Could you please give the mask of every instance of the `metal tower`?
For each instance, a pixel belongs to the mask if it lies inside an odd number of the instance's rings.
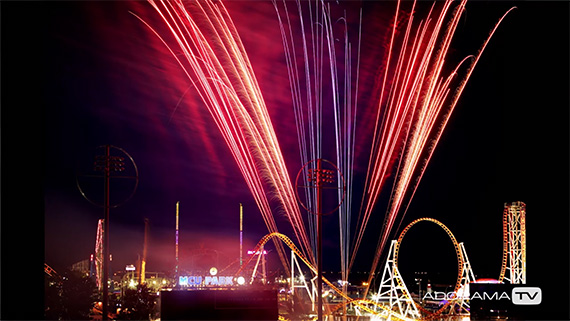
[[[175,279],[178,284],[179,276],[179,201],[177,201],[176,204],[176,222],[175,243]]]
[[[243,206],[240,202],[240,249],[239,247],[240,254],[239,258],[240,268],[241,269],[243,265]]]
[[[144,231],[143,250],[143,254],[141,263],[141,267],[139,275],[139,284],[143,284],[145,283],[146,265],[147,252],[148,244],[149,222],[148,218],[144,218],[145,227]]]
[[[526,225],[525,221],[526,211],[526,206],[524,202],[516,201],[518,202],[505,203],[503,218],[503,265],[501,270],[500,281],[504,278],[512,284],[526,284]],[[507,270],[509,275],[505,275]]]
[[[461,285],[459,289],[456,294],[456,297],[451,305],[449,312],[450,315],[470,315],[469,294],[470,296],[469,288],[469,284],[475,281],[475,277],[470,264],[463,242],[462,241],[459,245],[463,262],[462,267],[461,281]]]
[[[412,299],[397,266],[396,248],[398,241],[396,240],[392,240],[386,264],[383,273],[382,278],[376,299],[376,303],[380,300],[388,300],[389,304],[389,310],[397,312],[398,314],[407,318],[418,319],[421,317],[415,303]],[[391,314],[389,313],[386,320],[390,320]]]
[[[104,222],[103,218],[98,220],[98,225],[96,237],[95,254],[96,283],[97,287],[101,292],[103,285],[103,246]]]

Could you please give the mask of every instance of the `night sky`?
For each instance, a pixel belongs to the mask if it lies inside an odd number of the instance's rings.
[[[244,204],[244,249],[250,249],[268,232],[254,200],[209,113],[166,49],[130,11],[157,25],[156,14],[144,1],[70,1],[62,2],[2,2],[2,280],[23,268],[35,275],[45,261],[58,271],[87,258],[94,252],[97,223],[104,211],[83,199],[76,185],[77,172],[92,160],[98,146],[108,144],[124,148],[136,162],[140,180],[134,196],[123,205],[110,211],[112,270],[122,270],[126,264],[134,264],[142,250],[145,217],[151,221],[147,271],[172,271],[174,264],[175,203],[180,200],[180,243],[182,266],[188,265],[194,251],[201,248],[219,251],[221,263],[233,261],[239,254],[239,203]],[[400,229],[417,217],[432,217],[444,223],[465,246],[476,277],[498,278],[502,252],[502,214],[504,202],[523,201],[527,206],[527,284],[541,287],[548,302],[543,308],[568,304],[568,205],[569,35],[568,2],[475,2],[468,3],[452,45],[451,65],[476,52],[496,22],[512,6],[519,7],[508,15],[491,41],[459,101],[421,181]],[[227,7],[242,38],[265,99],[292,181],[300,167],[290,90],[276,14],[270,2],[228,1]],[[364,6],[360,96],[362,125],[358,128],[353,219],[356,223],[370,147],[366,132],[376,103],[374,98],[395,2],[371,1],[343,3],[350,18],[356,18],[359,6]],[[451,243],[442,230],[424,223],[411,230],[402,246],[401,269],[407,281],[415,271],[429,271],[443,282],[454,283],[457,264]],[[369,272],[385,209],[379,201],[352,271]],[[325,218],[324,271],[341,271],[338,253],[338,219],[333,215]],[[275,214],[279,229],[285,234],[290,234],[285,217]],[[544,318],[567,319],[566,307]],[[269,254],[271,268],[281,268],[276,253]],[[426,9],[431,2],[420,2],[420,8]]]

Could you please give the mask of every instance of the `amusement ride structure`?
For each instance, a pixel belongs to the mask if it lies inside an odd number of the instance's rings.
[[[437,311],[428,313],[413,301],[398,269],[398,253],[401,240],[409,229],[419,222],[428,221],[442,227],[453,242],[458,262],[458,275],[454,290],[457,294],[475,279],[464,247],[444,224],[432,218],[422,218],[408,225],[397,240],[389,241],[400,211],[406,210],[463,91],[482,55],[501,22],[514,7],[506,11],[491,30],[476,53],[448,65],[447,61],[453,60],[451,46],[468,0],[435,2],[428,10],[416,10],[416,0],[408,4],[398,0],[380,46],[386,47],[381,70],[372,81],[378,85],[378,95],[364,114],[358,104],[360,71],[361,28],[349,33],[349,20],[347,14],[337,16],[331,2],[271,1],[278,19],[290,88],[301,164],[323,159],[326,146],[334,146],[338,185],[323,186],[334,178],[336,170],[320,168],[321,162],[301,175],[307,180],[293,188],[282,151],[265,99],[239,31],[222,1],[198,1],[188,5],[178,0],[169,2],[147,1],[160,17],[155,23],[141,15],[132,12],[166,48],[199,96],[203,110],[210,114],[231,153],[259,209],[269,234],[260,241],[254,253],[263,253],[262,247],[271,239],[282,263],[290,273],[290,289],[305,288],[314,308],[317,301],[317,318],[322,321],[322,282],[326,284],[349,304],[372,316],[387,319],[433,319],[445,314],[460,315],[468,313],[468,301],[458,295]],[[389,252],[376,301],[350,298],[345,288],[341,290],[321,276],[322,200],[326,199],[338,206],[340,250],[342,281],[346,282],[370,219],[385,188],[391,184],[392,188],[369,277],[379,268],[380,255]],[[522,211],[505,210],[503,258],[500,281],[524,282],[525,254],[524,203],[505,205],[523,207]],[[356,128],[371,127],[365,140],[371,139],[366,175],[356,234],[350,232],[356,148]],[[279,232],[273,211],[274,202],[288,222],[294,242]],[[301,270],[300,260],[317,276],[309,283],[299,275],[300,284],[295,284],[295,273]],[[244,264],[242,260],[236,277],[240,277],[248,263],[254,260],[255,254]],[[334,128],[334,135],[325,140],[324,128]],[[320,197],[326,186],[336,197]],[[356,17],[354,22],[361,25],[363,15],[361,7]],[[300,187],[305,188],[305,204],[298,197]],[[299,203],[311,214],[308,219],[303,217]],[[292,251],[292,262],[288,262],[285,245]],[[349,249],[350,235],[354,238],[351,255]],[[325,108],[333,117],[323,117]],[[357,40],[353,47],[352,36]]]
[[[424,217],[412,221],[401,231],[397,239],[391,241],[379,284],[377,294],[356,299],[348,294],[345,286],[341,287],[323,277],[322,282],[343,299],[342,303],[323,309],[323,315],[327,320],[343,307],[350,306],[356,315],[367,316],[372,320],[436,320],[460,318],[470,316],[469,293],[469,284],[476,281],[463,241],[459,243],[449,228],[440,221],[433,218]],[[435,311],[427,309],[412,298],[398,267],[398,257],[402,240],[411,228],[422,222],[433,223],[444,230],[453,244],[457,261],[457,276],[451,297]],[[234,276],[235,284],[267,283],[265,244],[271,240],[278,241],[290,249],[291,253],[290,265],[285,268],[290,272],[289,290],[292,295],[303,293],[310,302],[311,309],[316,315],[318,292],[317,281],[317,269],[288,236],[274,231],[264,236],[249,254],[248,258],[243,260]],[[525,223],[526,209],[525,203],[518,201],[504,204],[503,219],[503,257],[498,282],[507,281],[511,284],[526,284],[526,227]],[[100,291],[103,283],[101,264],[102,258],[101,248],[103,229],[103,222],[99,219],[95,255],[96,281]],[[51,276],[58,274],[46,264],[45,273]],[[306,278],[302,264],[310,270],[312,276]]]
[[[329,306],[321,312],[327,320],[341,309],[350,306],[356,315],[367,316],[374,320],[435,320],[461,318],[470,315],[469,294],[469,284],[476,281],[464,243],[459,241],[445,224],[434,218],[423,217],[412,221],[402,230],[397,238],[391,241],[376,295],[355,298],[348,295],[345,286],[339,287],[322,276],[322,281],[344,301],[333,307]],[[457,276],[453,291],[453,296],[435,310],[429,310],[413,299],[399,270],[398,257],[402,240],[411,228],[422,222],[434,223],[445,231],[453,245],[457,261]],[[265,245],[269,240],[278,241],[289,248],[291,252],[290,264],[285,269],[290,272],[289,291],[293,296],[300,291],[310,302],[311,309],[316,315],[319,293],[317,284],[318,274],[314,263],[308,259],[289,237],[277,232],[272,232],[263,237],[249,254],[247,260],[240,256],[238,269],[234,276],[235,283],[240,285],[267,282]],[[505,281],[511,284],[526,284],[526,204],[518,201],[504,204],[503,219],[503,254],[500,274],[497,280],[500,284]],[[102,260],[103,219],[98,221],[94,262],[96,283],[100,291],[103,286]],[[58,273],[46,264],[45,272],[52,277]],[[312,276],[308,278],[304,275],[302,262],[311,272]],[[243,216],[243,210],[240,205],[240,223]],[[240,240],[243,232],[240,226]]]
[[[503,261],[499,281],[507,280],[512,284],[526,284],[526,225],[525,221],[526,211],[526,205],[522,202],[514,202],[509,205],[505,204],[503,216]],[[510,275],[506,276],[505,274],[508,269]]]
[[[373,300],[366,298],[352,298],[324,277],[322,281],[345,300],[345,301],[329,311],[328,315],[347,305],[352,305],[359,315],[368,315],[374,319],[381,320],[435,320],[469,316],[469,284],[476,282],[474,274],[463,242],[458,242],[450,229],[441,222],[433,218],[425,217],[414,220],[404,228],[397,239],[391,241],[387,259],[383,271],[378,293]],[[401,242],[408,231],[419,222],[431,222],[442,228],[446,232],[453,244],[456,253],[458,268],[457,279],[453,290],[454,296],[444,304],[436,311],[429,311],[413,300],[398,268],[398,255]],[[522,202],[513,202],[504,204],[503,223],[503,257],[499,282],[506,280],[513,284],[526,284],[526,232],[525,227],[526,205]],[[291,250],[291,270],[290,287],[292,294],[298,289],[306,291],[314,311],[317,293],[315,285],[317,270],[311,262],[304,256],[291,239],[281,233],[269,233],[259,241],[254,251],[263,251],[264,246],[270,239],[278,239]],[[313,273],[313,278],[307,280],[304,276],[299,261],[303,262]],[[252,256],[243,266],[247,266],[256,257]],[[242,268],[236,274],[242,273]]]
[[[322,321],[322,282],[344,299],[342,303],[323,314],[327,317],[342,307],[352,305],[355,313],[385,320],[430,320],[469,314],[468,284],[475,281],[465,247],[443,223],[433,218],[420,218],[407,225],[396,240],[389,239],[399,213],[408,206],[454,109],[483,52],[508,10],[493,28],[476,54],[467,56],[453,66],[447,66],[452,41],[467,1],[444,1],[438,10],[430,10],[426,17],[418,16],[414,4],[403,13],[398,0],[392,22],[386,32],[388,40],[383,70],[374,81],[379,84],[378,98],[365,116],[372,131],[368,134],[372,140],[357,232],[354,237],[352,256],[348,254],[356,136],[357,107],[361,30],[356,34],[358,41],[354,51],[346,31],[349,25],[346,16],[334,19],[328,2],[320,1],[303,16],[302,2],[296,2],[301,31],[307,26],[307,32],[297,44],[293,42],[295,36],[286,2],[272,2],[278,16],[292,94],[301,163],[322,159],[323,146],[336,146],[336,170],[321,168],[321,163],[303,173],[308,182],[292,187],[282,151],[252,65],[229,13],[221,1],[197,1],[188,6],[182,1],[148,1],[150,6],[159,14],[161,27],[132,12],[168,50],[195,89],[203,104],[202,108],[210,114],[232,155],[257,205],[269,232],[258,244],[247,261],[243,263],[241,241],[239,267],[234,279],[254,281],[260,263],[264,266],[264,245],[271,239],[282,263],[290,273],[290,292],[305,289],[313,310]],[[455,296],[436,311],[429,311],[413,300],[399,270],[398,257],[401,242],[409,229],[421,222],[431,222],[442,228],[452,241],[456,254],[458,271],[454,289]],[[321,193],[327,188],[337,195],[340,228],[342,281],[346,282],[368,223],[382,193],[388,185],[393,185],[370,275],[377,270],[381,254],[388,253],[377,294],[372,300],[368,298],[368,287],[363,298],[354,298],[322,276],[321,248],[322,222]],[[514,284],[524,284],[526,280],[526,260],[525,203],[506,203],[503,215],[503,256],[499,281],[506,280]],[[108,270],[109,200],[106,196],[104,227],[97,232],[96,263],[102,259],[103,301],[106,308]],[[123,169],[109,153],[112,146],[106,145],[106,155],[95,159],[98,173],[103,167],[107,193],[111,173],[116,169]],[[330,103],[334,120],[335,140],[330,142],[323,140],[323,108]],[[273,211],[274,201],[287,219],[297,244],[278,231]],[[299,204],[315,215],[310,217],[308,234]],[[176,278],[180,272],[178,264],[178,207],[177,203],[176,238]],[[299,187],[305,188],[306,202],[308,207],[298,200]],[[313,273],[312,278],[303,278],[301,262]],[[249,263],[257,261],[251,275],[245,272]],[[295,44],[303,49],[303,55],[296,60]],[[332,181],[337,170],[338,186],[324,186]],[[127,152],[137,175],[127,176],[138,182],[138,170]],[[309,234],[317,239],[316,251],[312,246]],[[291,250],[291,262],[288,261],[284,246]],[[345,29],[344,35],[337,35],[335,29]],[[96,272],[101,285],[100,267]],[[344,46],[337,45],[341,37]],[[240,239],[242,233],[240,211]]]
[[[103,245],[104,223],[104,219],[99,219],[98,221],[97,234],[96,232],[95,259],[94,263],[95,265],[95,277],[96,285],[99,290],[102,290],[103,280],[104,280],[103,275]]]

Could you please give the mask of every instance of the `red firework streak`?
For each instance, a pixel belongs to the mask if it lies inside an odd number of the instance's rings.
[[[313,258],[306,231],[278,142],[261,92],[248,57],[235,27],[225,7],[221,2],[205,1],[186,2],[180,1],[160,1],[148,0],[161,17],[169,31],[168,35],[162,35],[138,16],[160,39],[171,53],[195,88],[208,109],[232,154],[262,214],[264,220],[270,232],[278,232],[268,199],[268,194],[278,199],[292,227],[301,249],[307,257]],[[279,255],[284,266],[289,266],[282,244],[275,242]],[[182,57],[176,54],[170,41],[183,53]]]
[[[375,271],[382,252],[410,188],[413,195],[453,110],[481,55],[495,31],[509,10],[497,23],[477,53],[464,59],[447,75],[444,71],[451,42],[466,4],[464,0],[454,6],[452,1],[434,3],[426,17],[418,23],[414,13],[416,6],[414,1],[402,37],[396,35],[400,12],[400,1],[397,6],[389,45],[385,72],[381,77],[381,90],[363,200],[361,206],[359,224],[350,261],[352,266],[371,214],[388,177],[396,164],[394,183],[371,271]],[[282,155],[264,100],[243,45],[224,5],[220,2],[205,1],[184,3],[180,0],[164,2],[148,0],[164,21],[169,33],[162,35],[140,18],[160,39],[169,50],[199,94],[224,138],[261,212],[269,231],[275,234],[277,227],[266,195],[274,195],[280,202],[287,216],[304,255],[314,261],[309,242]],[[287,261],[283,246],[276,242],[279,255],[285,266]],[[176,55],[170,44],[175,44],[184,55]],[[457,75],[462,68],[466,69],[461,77]]]
[[[371,280],[399,212],[403,204],[406,193],[411,185],[413,189],[412,196],[408,200],[408,206],[419,182],[455,106],[481,55],[498,26],[509,11],[499,20],[476,55],[467,57],[460,62],[449,75],[442,75],[451,42],[467,1],[463,0],[453,9],[451,1],[446,1],[437,15],[433,4],[426,18],[414,28],[414,2],[402,41],[398,47],[396,43],[396,25],[400,3],[398,5],[389,47],[387,68],[382,80],[381,95],[368,171],[364,196],[361,209],[360,229],[353,249],[350,266],[352,266],[366,226],[384,184],[392,168],[392,160],[399,159],[391,195],[367,284],[371,284]],[[452,81],[458,76],[458,71],[468,59],[472,61],[455,89],[451,89]],[[421,160],[420,173],[412,184],[412,179]],[[390,88],[387,89],[388,77],[391,77]]]

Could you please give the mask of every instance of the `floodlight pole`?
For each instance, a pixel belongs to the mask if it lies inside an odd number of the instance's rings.
[[[118,147],[110,145],[102,145],[97,148],[104,148],[104,155],[96,155],[94,162],[93,172],[102,172],[102,175],[96,174],[88,174],[84,173],[76,175],[76,183],[82,196],[91,203],[97,206],[102,206],[104,209],[104,216],[102,244],[103,265],[102,296],[102,320],[109,320],[108,312],[109,292],[108,294],[109,278],[109,263],[110,259],[109,242],[110,237],[109,228],[109,212],[111,207],[116,207],[128,201],[134,194],[138,185],[138,170],[134,161],[130,155],[125,151]],[[110,200],[110,178],[134,179],[135,183],[134,187],[130,195],[121,203],[111,205]],[[79,182],[79,177],[104,178],[104,200],[103,204],[93,201],[86,195]],[[125,158],[121,156],[111,156],[111,148],[121,151],[132,163],[135,175],[133,176],[115,175],[111,176],[111,172],[123,172],[125,169]]]
[[[322,160],[318,158],[317,163],[317,172],[316,176],[317,194],[317,261],[317,300],[317,320],[322,321],[322,312],[323,308],[322,295],[322,214],[322,189],[324,181],[322,175]]]
[[[110,145],[105,145],[105,156],[96,156],[94,166],[95,171],[103,171],[104,177],[104,218],[103,253],[103,277],[102,286],[103,290],[102,297],[102,320],[108,320],[108,307],[109,297],[108,293],[109,265],[109,223],[110,201],[110,172],[119,172],[124,170],[124,157],[110,156]]]
[[[104,192],[105,196],[104,201],[104,232],[103,259],[104,257],[103,266],[103,295],[102,320],[108,320],[108,288],[109,266],[109,223],[110,201],[110,192],[109,194],[110,186],[110,146],[106,144],[105,149],[104,184]]]
[[[322,214],[323,216],[322,207],[322,192],[323,186],[330,178],[326,171],[322,169],[322,159],[316,159],[316,169],[310,171],[308,180],[314,182],[316,189],[316,210],[315,214],[317,215],[317,320],[322,321],[322,310],[323,306],[322,297]]]
[[[331,213],[339,208],[344,198],[344,191],[342,194],[342,198],[336,207],[326,213],[323,212],[322,203],[322,193],[323,189],[328,188],[324,185],[333,183],[335,180],[335,171],[338,175],[340,180],[342,180],[342,185],[338,188],[332,187],[332,189],[340,189],[344,190],[344,182],[342,175],[336,166],[328,161],[320,158],[315,160],[307,162],[299,172],[296,179],[297,193],[297,197],[304,208],[309,212],[317,216],[317,251],[316,255],[317,261],[317,320],[322,321],[323,313],[322,282],[323,278],[322,273],[322,237],[323,233],[322,220],[322,216]],[[299,199],[298,188],[312,188],[316,189],[316,211],[312,210]],[[316,168],[308,168],[307,179],[308,184],[299,184],[299,177],[309,165],[314,162],[316,162]],[[335,169],[323,169],[322,165],[323,161],[327,163]]]

